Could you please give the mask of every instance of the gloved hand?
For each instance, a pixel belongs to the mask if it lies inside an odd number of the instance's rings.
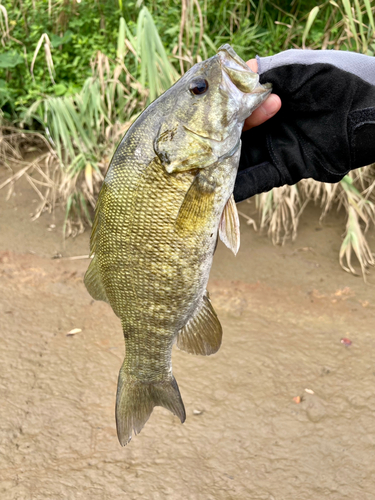
[[[261,83],[272,82],[274,93],[281,97],[282,109],[273,117],[261,125],[243,133],[240,164],[234,191],[235,200],[239,202],[254,195],[285,184],[291,185],[306,177],[325,182],[338,182],[351,170],[375,162],[375,58],[351,52],[334,51],[289,50],[273,56],[257,59]]]

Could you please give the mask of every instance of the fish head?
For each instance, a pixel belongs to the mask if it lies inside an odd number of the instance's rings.
[[[153,147],[168,172],[183,171],[196,168],[204,168],[234,153],[238,148],[244,121],[270,94],[272,88],[268,84],[260,85],[258,74],[253,72],[227,43],[221,47],[216,55],[205,61],[196,64],[168,91],[164,94],[163,105],[166,111]]]

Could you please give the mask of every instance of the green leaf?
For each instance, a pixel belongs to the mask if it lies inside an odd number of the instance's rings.
[[[302,38],[302,44],[304,48],[305,46],[306,40],[309,32],[319,11],[319,6],[315,6],[310,12],[305,26]]]
[[[53,87],[54,93],[56,96],[60,96],[64,95],[67,91],[67,87],[62,83],[58,83],[60,84],[57,84]]]
[[[23,57],[18,53],[14,51],[9,51],[4,53],[0,54],[0,68],[12,68],[17,66],[18,65],[23,63],[24,61]]]
[[[68,30],[67,30],[62,37],[52,34],[50,38],[51,44],[51,46],[55,48],[61,45],[68,43],[72,40],[72,35],[73,35],[72,31]]]
[[[119,25],[119,29],[117,45],[117,57],[119,60],[123,62],[125,51],[125,36],[126,25],[125,20],[122,16],[120,19]],[[122,4],[121,6],[121,11],[122,9]]]

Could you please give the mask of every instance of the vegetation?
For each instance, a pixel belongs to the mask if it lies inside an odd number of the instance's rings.
[[[222,43],[229,42],[245,60],[257,54],[270,55],[292,47],[355,50],[371,55],[375,54],[375,6],[371,0],[328,0],[319,5],[309,0],[280,1],[226,0],[153,0],[145,6],[143,0],[126,2],[110,0],[48,0],[0,0],[0,100],[1,106],[0,157],[13,174],[0,187],[11,187],[21,175],[25,175],[42,200],[36,215],[47,209],[52,210],[57,199],[66,206],[66,221],[64,229],[67,235],[82,231],[91,221],[92,210],[105,171],[115,148],[128,127],[146,105],[167,88],[194,63],[211,56]],[[352,173],[336,185],[304,181],[295,186],[276,189],[256,197],[262,227],[267,227],[275,243],[282,243],[288,236],[295,237],[301,212],[310,199],[322,204],[322,218],[333,205],[343,205],[349,214],[340,256],[340,263],[346,271],[355,272],[350,258],[354,252],[364,273],[375,262],[365,238],[365,232],[375,221],[375,168],[369,167]]]

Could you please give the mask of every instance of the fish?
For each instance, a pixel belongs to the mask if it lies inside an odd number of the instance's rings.
[[[240,243],[239,222],[233,192],[241,150],[241,133],[245,119],[265,100],[271,91],[270,84],[260,85],[258,74],[254,74],[229,44],[224,44],[214,56],[193,66],[169,89],[146,108],[125,134],[112,159],[98,197],[90,242],[91,261],[83,281],[92,298],[108,302],[121,321],[125,342],[125,358],[119,373],[116,401],[116,423],[119,442],[124,447],[144,426],[156,405],[171,411],[183,423],[187,416],[177,383],[172,373],[171,356],[173,345],[192,354],[211,355],[219,349],[222,339],[222,328],[207,291],[207,284],[218,237],[236,254]]]

